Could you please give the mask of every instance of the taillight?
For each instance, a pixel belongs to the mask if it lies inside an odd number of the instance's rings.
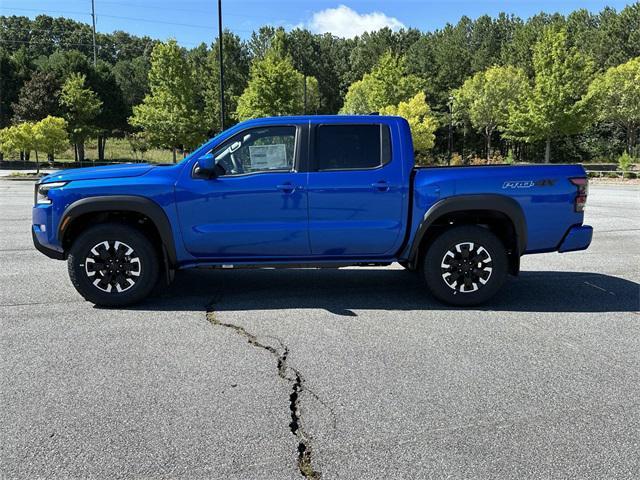
[[[583,212],[585,208],[588,194],[588,179],[585,177],[579,177],[577,178],[569,178],[570,182],[577,187],[577,193],[575,199],[575,212]]]

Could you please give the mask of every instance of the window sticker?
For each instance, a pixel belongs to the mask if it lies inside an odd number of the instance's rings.
[[[286,156],[286,144],[274,144],[272,145],[266,145],[250,146],[249,150],[251,166],[252,171],[253,170],[289,169]]]

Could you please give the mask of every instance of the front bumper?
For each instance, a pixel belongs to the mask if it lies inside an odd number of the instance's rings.
[[[51,205],[35,205],[32,210],[32,237],[35,248],[42,253],[50,258],[64,260],[66,256],[62,248],[58,245],[54,235],[51,235],[54,231],[52,215],[52,209]]]
[[[569,229],[559,247],[558,251],[562,253],[565,252],[583,250],[588,248],[591,242],[593,234],[593,227],[586,225],[574,226]]]
[[[34,245],[37,250],[45,255],[50,258],[58,260],[65,260],[65,253],[46,246],[42,244],[38,238],[38,232],[35,230],[38,228],[37,225],[32,225],[32,237]]]

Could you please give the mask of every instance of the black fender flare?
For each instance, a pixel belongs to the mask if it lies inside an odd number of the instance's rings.
[[[113,211],[138,213],[148,217],[154,224],[162,240],[164,250],[171,266],[176,266],[177,258],[173,233],[169,219],[163,209],[156,203],[148,198],[130,195],[114,195],[112,196],[99,196],[83,198],[72,203],[65,209],[60,220],[58,230],[58,238],[62,241],[67,227],[77,218],[86,214]]]
[[[502,195],[480,194],[476,195],[464,195],[448,197],[437,202],[427,210],[418,228],[409,253],[409,259],[411,263],[415,262],[418,256],[420,244],[428,230],[436,220],[444,215],[455,212],[490,211],[495,211],[505,215],[513,224],[516,236],[517,257],[521,256],[525,251],[527,243],[527,229],[525,215],[519,203],[512,198]]]

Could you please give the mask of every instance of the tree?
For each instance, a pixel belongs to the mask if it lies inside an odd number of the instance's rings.
[[[389,52],[398,57],[404,56],[411,45],[412,45],[420,39],[421,35],[419,31],[415,29],[402,29],[398,31],[394,31],[387,27],[371,32],[365,32],[351,40],[349,60],[349,68],[347,77],[348,85],[360,79],[367,73],[371,71],[375,65],[379,62],[382,56]]]
[[[508,130],[511,138],[527,141],[545,140],[545,162],[549,162],[551,157],[551,140],[556,137],[579,133],[591,122],[592,113],[587,102],[581,101],[587,90],[593,74],[593,62],[575,48],[568,45],[566,30],[547,28],[539,42],[535,45],[533,56],[534,82],[528,98],[516,105],[511,113]]]
[[[0,128],[0,161],[3,161],[5,154],[10,153],[10,146],[11,148],[9,136],[10,135],[9,130],[10,127]]]
[[[11,106],[17,99],[22,80],[15,61],[4,49],[0,47],[0,128],[9,126],[13,113]]]
[[[363,114],[378,111],[389,105],[396,105],[411,98],[422,89],[423,83],[419,77],[407,73],[406,65],[403,58],[388,52],[383,55],[370,73],[364,75],[363,79],[351,85],[346,95],[342,113],[350,113]]]
[[[101,110],[102,102],[93,90],[85,87],[86,76],[82,74],[72,74],[63,85],[60,96],[60,103],[64,110],[64,116],[67,122],[71,138],[75,145],[76,157],[80,162],[84,161],[84,143],[86,139],[94,130],[94,121]]]
[[[64,151],[69,146],[69,140],[67,130],[67,123],[63,118],[48,116],[35,124],[32,131],[35,143],[35,148],[36,152],[39,150],[47,154],[49,161],[53,161],[55,155]]]
[[[243,120],[264,116],[292,115],[302,113],[304,106],[304,76],[293,67],[291,60],[288,56],[281,56],[277,48],[272,48],[266,55],[263,60],[256,61],[252,64],[248,86],[238,100],[238,106],[236,112],[237,120]],[[317,81],[311,77],[307,77],[307,87],[308,95],[317,98]]]
[[[534,73],[533,62],[533,50],[535,46],[540,40],[547,29],[552,28],[560,29],[564,27],[564,19],[561,15],[557,14],[552,15],[544,13],[540,13],[529,18],[526,22],[518,21],[514,24],[514,28],[509,42],[503,46],[499,63],[502,64],[512,65],[524,69],[528,77],[533,77]]]
[[[500,13],[497,17],[493,18],[487,15],[483,15],[474,21],[469,41],[471,55],[470,68],[472,72],[479,72],[500,63],[499,59],[505,46],[509,43],[519,22],[518,18],[512,15],[508,15],[504,13]]]
[[[637,139],[637,133],[640,126],[640,56],[616,67],[612,67],[603,74],[595,78],[588,89],[587,100],[593,102],[598,115],[598,120],[614,122],[621,126],[626,131],[627,152],[632,155]]]
[[[145,132],[135,132],[127,135],[127,139],[129,143],[131,149],[137,161],[138,159],[138,154],[140,160],[143,161],[145,153],[148,151],[150,146],[148,138]]]
[[[25,83],[20,90],[17,101],[12,106],[14,115],[13,118],[15,122],[34,121],[38,121],[50,115],[54,115],[58,113],[60,108],[58,102],[59,90],[60,86],[57,78],[51,73],[35,71],[30,80]]]
[[[143,129],[148,135],[152,144],[172,149],[174,164],[176,160],[176,148],[186,149],[194,147],[204,139],[205,126],[201,114],[197,109],[194,78],[185,55],[174,39],[168,42],[156,44],[151,56],[151,67],[149,73],[149,83],[150,93],[145,96],[143,103],[133,108],[133,114],[129,121],[132,126]]]
[[[116,81],[121,90],[124,101],[131,113],[132,107],[142,102],[145,96],[148,92],[148,74],[150,67],[150,63],[148,57],[137,57],[130,60],[122,60],[117,62],[113,68],[113,73]]]
[[[320,97],[318,106],[314,109],[308,101],[306,113],[334,113],[341,107],[342,101],[340,75],[342,70],[339,57],[341,53],[337,51],[338,45],[345,43],[328,34],[322,36],[314,35],[307,30],[295,29],[286,35],[285,47],[287,54],[291,56],[294,68],[307,77],[317,78]]]
[[[91,80],[94,73],[92,65],[86,55],[76,50],[65,50],[59,49],[47,57],[41,57],[36,60],[36,64],[39,69],[45,72],[51,73],[55,75],[62,85],[72,74],[81,74],[85,75],[86,80]]]
[[[22,149],[18,145],[20,140],[16,141],[16,125],[0,129],[0,149],[2,152],[2,159],[5,155],[9,155],[16,153],[23,153]]]
[[[113,135],[118,135],[127,124],[127,117],[130,113],[123,97],[122,91],[117,82],[111,65],[103,61],[99,61],[92,75],[90,84],[100,100],[102,101],[102,107],[95,119],[96,132],[97,136],[98,156],[98,161],[104,161],[104,154],[107,139]]]
[[[443,29],[425,35],[408,50],[406,57],[406,61],[411,73],[417,74],[426,80],[425,89],[434,106],[441,110],[446,109],[451,90],[459,87],[472,72],[471,68],[472,56],[469,37],[473,29],[473,22],[464,15],[456,25],[447,24]]]
[[[408,121],[412,134],[414,151],[424,153],[435,145],[435,132],[437,128],[437,121],[432,115],[431,110],[427,102],[424,92],[419,92],[412,98],[405,102],[401,102],[396,106],[388,106],[382,109],[380,113],[386,115],[395,115],[403,117]]]
[[[271,43],[275,36],[276,32],[276,28],[270,25],[266,25],[259,28],[257,32],[253,31],[248,42],[248,49],[252,60],[263,60],[271,47]]]
[[[225,111],[225,128],[229,127],[235,123],[234,114],[237,108],[238,100],[246,88],[250,69],[249,53],[246,46],[238,36],[226,30],[223,34],[224,89]],[[205,114],[209,129],[213,132],[221,132],[220,117],[220,92],[219,77],[220,73],[219,54],[219,44],[217,39],[207,54],[204,64],[206,68],[204,92]]]
[[[36,148],[33,131],[34,123],[32,122],[24,122],[3,129],[2,142],[3,152],[10,153],[19,153],[21,160],[23,159],[28,160],[30,152]],[[36,159],[38,159],[36,150]]]
[[[496,66],[478,73],[466,80],[462,87],[454,91],[454,110],[457,116],[470,122],[473,127],[485,136],[487,161],[491,156],[491,141],[493,133],[497,130],[503,131],[508,127],[510,111],[522,101],[529,88],[528,81],[523,70],[512,66],[500,67]]]

